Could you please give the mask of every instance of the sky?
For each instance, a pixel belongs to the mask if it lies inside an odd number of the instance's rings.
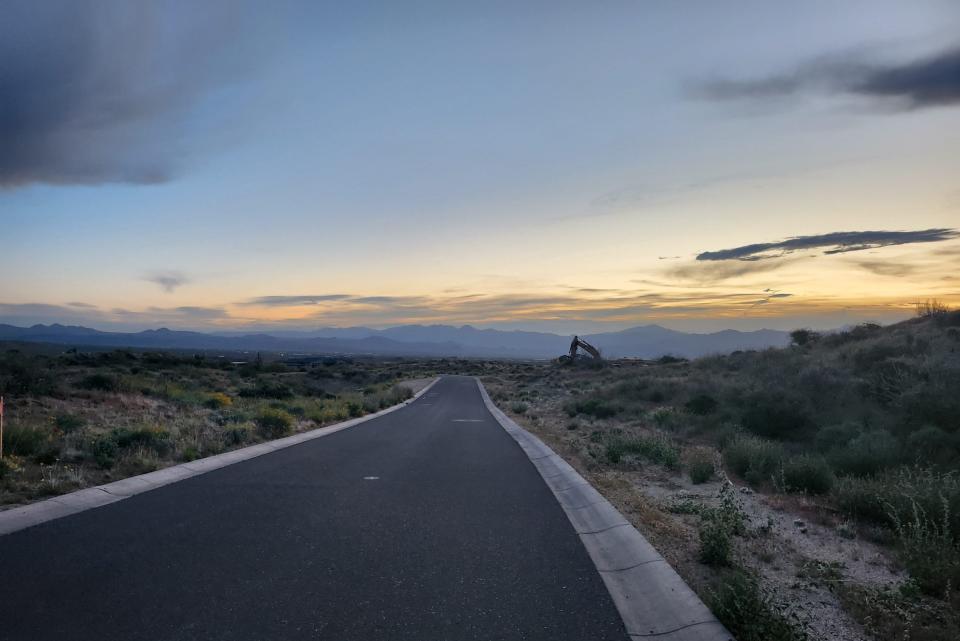
[[[56,322],[116,330],[164,327],[207,330],[446,324],[588,333],[654,323],[681,330],[834,328],[866,321],[888,323],[910,316],[918,299],[960,305],[960,11],[957,0],[740,1],[468,2],[164,2],[8,0],[0,8],[0,322],[22,326]]]

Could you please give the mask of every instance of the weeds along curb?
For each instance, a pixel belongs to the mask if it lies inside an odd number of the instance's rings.
[[[732,641],[733,637],[667,562],[615,507],[611,504],[572,467],[539,439],[519,426],[493,403],[479,378],[477,383],[487,409],[528,456],[563,509],[599,572],[622,618],[631,639],[648,639],[659,641]]]
[[[0,536],[59,518],[119,501],[129,497],[217,469],[308,441],[326,436],[385,415],[404,407],[421,397],[439,381],[439,376],[409,399],[401,403],[368,415],[290,436],[234,450],[217,455],[168,467],[152,472],[81,490],[0,512]]]

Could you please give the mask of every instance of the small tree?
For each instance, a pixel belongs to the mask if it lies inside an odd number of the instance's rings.
[[[928,299],[925,301],[918,301],[915,303],[916,315],[918,317],[925,318],[939,316],[947,313],[951,310],[947,305],[936,299]]]
[[[804,347],[812,344],[821,338],[819,333],[807,328],[802,328],[791,331],[790,335],[792,344],[800,347]]]

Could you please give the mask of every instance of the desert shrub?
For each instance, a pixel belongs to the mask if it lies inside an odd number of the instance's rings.
[[[233,403],[232,398],[226,394],[221,392],[214,392],[209,394],[207,398],[204,402],[205,407],[216,410],[223,409],[230,407]]]
[[[393,385],[387,395],[388,405],[394,405],[400,403],[413,397],[413,392],[409,387],[398,385]]]
[[[778,612],[767,596],[764,595],[756,578],[741,570],[723,573],[719,587],[709,595],[708,601],[711,609],[715,615],[739,641],[801,641],[807,638],[805,634],[796,628],[783,616]]]
[[[35,357],[29,357],[16,350],[9,350],[0,357],[0,393],[13,396],[43,396],[52,395],[57,392],[57,379],[49,361]]]
[[[933,463],[946,464],[956,460],[960,446],[960,435],[948,433],[937,427],[928,425],[911,434],[907,440],[909,455],[915,458],[920,463]]]
[[[0,460],[0,482],[6,478],[12,473],[19,469],[17,462],[9,456],[6,456]]]
[[[293,417],[284,410],[272,408],[266,408],[259,411],[254,419],[258,428],[265,438],[279,438],[289,433],[292,428],[294,421]]]
[[[920,591],[928,595],[949,600],[953,592],[960,592],[960,541],[957,537],[958,533],[951,530],[951,519],[949,502],[944,496],[940,518],[932,517],[915,501],[911,501],[910,510],[905,518],[895,512],[891,512],[898,540],[901,559]]]
[[[778,443],[748,435],[742,435],[730,442],[723,450],[723,458],[726,465],[736,474],[754,485],[761,484],[771,478],[777,471],[784,456],[783,447]]]
[[[702,520],[699,530],[700,542],[700,551],[699,556],[702,563],[714,566],[729,566],[732,562],[733,545],[732,540],[735,535],[741,535],[745,532],[744,517],[732,490],[725,486],[722,491],[720,503],[717,507],[701,510]]]
[[[286,399],[294,397],[293,389],[281,383],[277,382],[262,380],[258,380],[255,386],[242,389],[239,393],[240,396],[246,398],[259,398]]]
[[[49,441],[49,434],[41,428],[32,426],[8,423],[4,428],[3,437],[4,452],[23,457],[30,457],[39,453]]]
[[[108,469],[114,466],[118,449],[115,440],[108,435],[101,435],[92,441],[89,447],[89,451],[92,456],[99,467],[103,469]]]
[[[784,395],[769,393],[753,394],[747,401],[747,408],[743,411],[742,418],[743,426],[749,431],[760,436],[779,439],[800,437],[809,425],[810,420],[800,400]]]
[[[79,416],[71,414],[60,414],[55,417],[54,422],[57,428],[66,433],[74,432],[82,428],[85,424],[85,420]]]
[[[679,468],[680,460],[680,449],[674,442],[662,436],[646,437],[624,437],[620,435],[614,435],[608,439],[605,452],[607,461],[613,464],[620,463],[625,455],[638,455],[671,468]]]
[[[199,450],[196,446],[191,446],[184,448],[181,454],[181,460],[188,462],[196,460],[202,457]]]
[[[110,436],[119,448],[129,448],[139,446],[151,449],[162,457],[169,452],[172,446],[172,438],[168,431],[158,426],[142,426],[137,428],[129,428],[123,427],[112,430]]]
[[[234,424],[225,428],[222,433],[224,440],[227,445],[237,445],[242,444],[250,440],[252,435],[251,427],[247,424]]]
[[[901,415],[915,426],[919,424],[928,424],[940,427],[948,431],[955,431],[958,427],[958,417],[960,417],[960,366],[928,364],[926,376],[920,377],[898,395],[897,400]]]
[[[696,415],[703,416],[708,415],[714,412],[719,404],[717,400],[708,394],[700,394],[690,399],[684,406],[690,412]]]
[[[361,417],[364,413],[364,409],[362,403],[354,400],[351,400],[346,403],[346,408],[347,412],[350,417]]]
[[[915,505],[923,515],[933,523],[941,523],[946,517],[950,533],[955,537],[960,530],[960,478],[955,472],[943,473],[928,469],[906,467],[867,478],[850,477],[838,479],[832,495],[834,502],[841,511],[859,520],[894,527],[898,523],[908,523],[915,517]]]
[[[828,464],[823,458],[805,455],[787,459],[783,464],[781,472],[781,481],[785,490],[791,492],[797,492],[814,495],[826,494],[831,490],[834,480],[834,475]]]
[[[688,472],[692,483],[697,484],[705,483],[711,480],[715,473],[715,458],[713,452],[706,448],[696,448],[690,454],[687,463]]]
[[[511,411],[517,414],[522,414],[526,413],[528,409],[528,405],[523,402],[513,402],[510,407]]]
[[[871,475],[896,465],[901,456],[901,448],[895,437],[888,432],[879,431],[864,432],[843,446],[836,447],[828,452],[827,458],[831,466],[840,473],[858,476]]]
[[[86,376],[79,382],[79,386],[84,389],[96,391],[111,392],[116,392],[120,390],[120,382],[117,377],[104,373],[97,372]]]
[[[833,449],[846,446],[851,441],[859,435],[860,429],[856,423],[848,422],[832,425],[821,428],[816,435],[814,441],[816,449],[822,453],[825,453]]]
[[[565,408],[569,416],[573,417],[578,414],[582,414],[592,416],[603,419],[612,417],[621,411],[619,406],[611,402],[598,398],[594,397],[586,399],[577,400],[567,404]]]
[[[650,414],[650,418],[655,426],[663,430],[675,430],[681,424],[684,417],[681,413],[672,407],[659,407]]]
[[[805,328],[790,331],[791,344],[801,347],[805,347],[811,345],[820,339],[820,334],[812,330]]]

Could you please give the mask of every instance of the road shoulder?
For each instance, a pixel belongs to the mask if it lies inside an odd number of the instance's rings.
[[[629,635],[634,639],[653,638],[660,640],[712,641],[727,641],[733,638],[695,593],[630,522],[572,467],[538,438],[520,427],[494,404],[481,381],[476,381],[486,407],[497,421],[525,452],[565,512],[601,576],[626,626]]]

